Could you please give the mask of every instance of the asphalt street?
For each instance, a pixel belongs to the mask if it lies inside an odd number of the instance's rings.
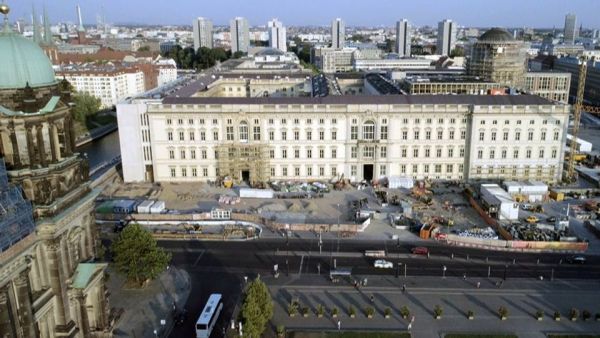
[[[534,278],[589,279],[600,279],[600,257],[588,256],[585,264],[568,264],[567,259],[572,255],[566,254],[527,254],[508,252],[493,252],[475,249],[440,246],[429,246],[430,256],[411,254],[412,245],[398,244],[393,241],[383,241],[379,243],[371,241],[347,241],[323,240],[320,247],[318,239],[311,240],[299,239],[289,241],[273,239],[244,242],[186,242],[176,241],[159,243],[173,253],[173,263],[191,272],[203,272],[208,271],[239,274],[272,273],[276,263],[281,274],[328,274],[330,270],[337,268],[352,268],[352,275],[404,275],[419,276],[435,276],[444,274],[444,265],[446,276],[488,277],[517,278]],[[386,252],[385,260],[394,263],[394,268],[388,269],[374,268],[373,263],[378,258],[364,256],[366,250],[382,250]]]
[[[392,241],[322,240],[320,245],[317,237],[312,239],[263,239],[252,241],[229,242],[193,241],[160,241],[159,245],[172,253],[172,264],[187,271],[192,279],[192,289],[186,307],[189,314],[187,320],[171,332],[171,337],[194,337],[194,323],[211,293],[223,293],[226,305],[212,337],[222,337],[223,328],[229,326],[235,305],[239,303],[245,276],[252,278],[258,274],[265,276],[272,275],[275,263],[283,276],[306,276],[327,275],[332,268],[350,268],[354,277],[358,279],[371,275],[390,276],[436,276],[478,278],[506,279],[517,278],[533,281],[541,276],[547,279],[600,279],[600,256],[588,256],[585,264],[567,264],[568,254],[541,254],[485,251],[477,249],[439,246],[434,243],[426,245],[431,255],[415,255],[410,252],[414,245]],[[383,250],[387,254],[382,258],[393,263],[395,268],[387,269],[374,268],[373,261],[378,258],[365,256],[365,250]]]

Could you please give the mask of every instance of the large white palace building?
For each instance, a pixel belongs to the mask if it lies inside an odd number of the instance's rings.
[[[249,181],[288,180],[326,180],[343,175],[355,181],[376,179],[388,176],[405,176],[417,179],[461,180],[497,178],[515,180],[539,180],[551,183],[561,180],[564,147],[570,107],[530,95],[475,96],[467,95],[332,95],[314,98],[314,82],[307,79],[247,75],[234,79],[213,76],[213,83],[192,84],[164,99],[135,99],[117,106],[124,177],[127,182],[157,181],[170,182],[214,181],[221,175]],[[274,80],[282,90],[273,89]]]

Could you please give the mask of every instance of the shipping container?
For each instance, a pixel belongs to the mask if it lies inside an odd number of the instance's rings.
[[[150,213],[154,214],[158,214],[163,212],[166,208],[166,205],[164,201],[156,201],[150,208]]]

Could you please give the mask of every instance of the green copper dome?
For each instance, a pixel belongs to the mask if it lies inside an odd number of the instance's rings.
[[[56,83],[55,75],[50,61],[41,48],[35,43],[5,28],[2,32],[0,29],[0,89],[7,89],[24,88],[28,83],[30,87],[37,87],[49,85]]]

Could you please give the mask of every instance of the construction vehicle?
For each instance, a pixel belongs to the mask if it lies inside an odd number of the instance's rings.
[[[564,194],[563,192],[559,192],[554,190],[550,190],[549,195],[550,198],[553,199],[558,202],[559,201],[563,201],[564,199]]]
[[[586,160],[587,158],[587,154],[581,153],[575,153],[575,154],[573,157],[574,162],[576,162],[578,163]],[[572,160],[571,159],[570,153],[567,153],[565,156],[565,160],[568,161]]]
[[[531,215],[526,218],[526,222],[532,224],[536,223],[540,220],[536,217],[537,216]]]

